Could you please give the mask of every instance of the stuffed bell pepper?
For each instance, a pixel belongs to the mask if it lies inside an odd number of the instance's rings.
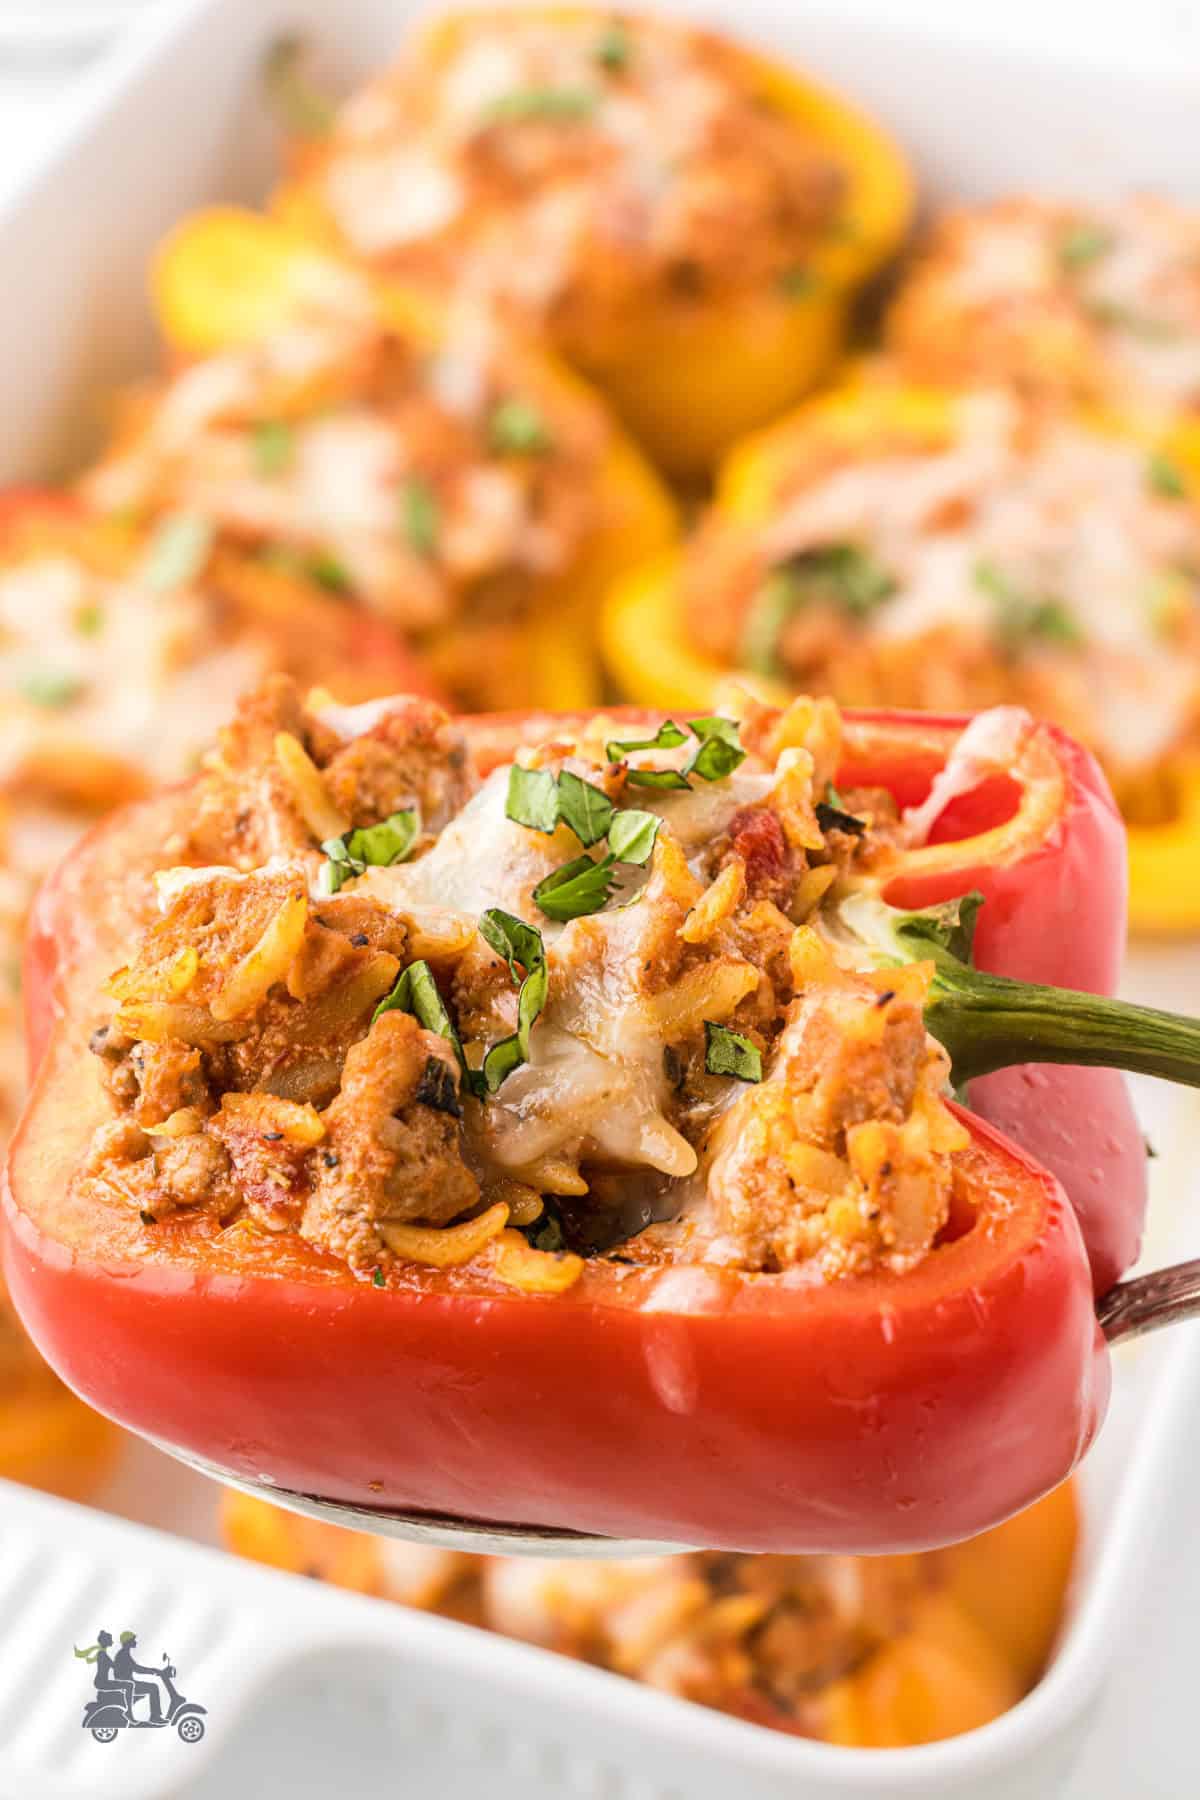
[[[664,465],[686,475],[703,471],[730,441],[791,405],[837,359],[853,295],[892,253],[905,233],[911,208],[910,181],[898,151],[874,122],[783,65],[677,21],[586,7],[541,7],[519,11],[457,11],[433,20],[408,44],[399,62],[336,110],[315,102],[284,49],[271,70],[273,88],[292,131],[292,174],[276,201],[278,214],[315,241],[347,250],[373,270],[440,291],[463,288],[521,317],[603,387],[625,419]]]
[[[950,384],[1009,383],[1042,402],[1099,405],[1125,415],[1200,419],[1200,212],[1161,195],[1140,194],[1106,204],[1081,204],[1015,197],[952,210],[939,219],[892,305],[884,334],[887,347],[916,379]]]
[[[600,595],[618,573],[672,541],[675,510],[662,485],[595,395],[563,368],[518,344],[466,294],[439,315],[393,294],[383,302],[363,279],[312,252],[271,221],[225,208],[197,216],[180,226],[160,252],[154,285],[167,338],[182,350],[206,350],[164,385],[134,398],[112,451],[83,484],[93,506],[157,517],[168,511],[199,519],[246,581],[265,569],[303,594],[335,595],[416,645],[446,692],[464,706],[594,701],[593,617]]]
[[[657,1689],[762,1725],[826,1742],[862,1747],[904,1746],[945,1739],[997,1718],[1039,1679],[1058,1635],[1077,1537],[1077,1502],[1068,1483],[1008,1524],[946,1551],[899,1557],[774,1557],[708,1553],[597,1562],[475,1556],[403,1543],[298,1517],[255,1498],[227,1491],[221,1509],[222,1538],[231,1549],[255,1561],[477,1625],[606,1668]]]
[[[60,871],[37,909],[28,964],[37,1083],[11,1158],[7,1264],[16,1303],[53,1364],[106,1412],[213,1468],[349,1503],[746,1549],[900,1550],[951,1541],[996,1523],[1064,1478],[1099,1426],[1109,1382],[1082,1225],[1058,1182],[1022,1144],[1027,1120],[1076,1158],[1074,1103],[1031,1088],[1009,1101],[1015,1142],[949,1100],[947,1085],[1028,1061],[1109,1062],[1193,1079],[1198,1030],[1187,1022],[1005,978],[1006,966],[1103,987],[1120,948],[1123,898],[1115,815],[1088,758],[1051,729],[1002,717],[1007,772],[997,778],[977,724],[840,714],[830,701],[685,720],[531,715],[453,723],[426,701],[343,709],[277,680],[250,698],[195,782],[117,815]],[[1086,1143],[1096,1200],[1088,1235],[1117,1269],[1133,1252],[1143,1190],[1115,1108],[1104,1144]]]
[[[1131,827],[1132,917],[1135,928],[1178,929],[1196,925],[1200,834],[1200,496],[1195,455],[1184,435],[1149,440],[1074,416],[1032,410],[1007,391],[914,389],[878,375],[812,404],[735,452],[726,465],[716,504],[686,552],[634,574],[610,596],[603,630],[608,666],[628,696],[663,706],[709,705],[720,673],[737,668],[772,689],[828,692],[849,705],[898,705],[960,710],[1013,702],[1058,721],[1099,755]]]
[[[253,577],[222,554],[202,521],[184,512],[165,515],[148,531],[98,516],[67,495],[43,489],[11,489],[0,495],[0,724],[4,746],[0,782],[0,915],[15,1015],[23,918],[36,885],[91,822],[113,807],[162,783],[188,775],[227,712],[230,695],[279,668],[310,681],[320,671],[350,698],[361,699],[422,681],[419,665],[387,632],[326,598],[298,596],[266,572]],[[10,1099],[20,1090],[24,1059],[16,1036],[1,1051]]]
[[[0,727],[4,744],[0,785],[0,1140],[7,1142],[26,1087],[20,980],[21,947],[28,910],[39,881],[98,816],[153,785],[189,774],[237,690],[279,666],[310,680],[319,670],[353,698],[418,682],[420,669],[387,633],[327,598],[299,596],[265,572],[257,579],[214,552],[210,533],[186,515],[164,516],[149,534],[94,516],[67,495],[43,489],[11,489],[0,495]],[[117,1433],[64,1388],[29,1344],[0,1293],[0,1474],[84,1498],[112,1461]]]

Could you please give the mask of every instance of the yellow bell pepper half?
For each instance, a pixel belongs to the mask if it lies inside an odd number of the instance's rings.
[[[572,342],[569,321],[556,343],[559,350],[601,388],[659,465],[681,478],[704,474],[731,443],[790,407],[832,368],[845,346],[851,306],[858,291],[898,249],[910,226],[914,202],[913,182],[900,150],[883,129],[853,105],[777,60],[739,53],[758,90],[801,129],[820,140],[847,173],[847,193],[838,220],[805,266],[806,282],[798,292],[750,291],[706,299],[662,294],[633,317],[623,317],[609,344],[582,346]],[[272,203],[280,218],[316,245],[345,247],[321,196],[319,151],[310,169],[282,186]],[[477,24],[479,12],[452,12],[436,19],[421,42],[424,53],[435,65],[450,58]],[[552,7],[537,10],[549,22],[594,18],[598,34],[610,18],[602,9]]]
[[[596,476],[597,525],[569,568],[549,578],[530,578],[529,615],[517,625],[483,627],[471,618],[469,604],[462,620],[422,648],[434,675],[478,709],[519,706],[567,709],[594,706],[601,698],[595,627],[602,598],[617,577],[677,539],[678,517],[675,502],[647,459],[581,377],[541,350],[536,353],[544,383],[604,412],[609,445]],[[190,358],[250,344],[308,308],[337,307],[343,291],[351,304],[368,294],[385,322],[434,345],[442,332],[440,307],[391,284],[364,284],[362,276],[277,219],[222,206],[191,215],[166,237],[152,266],[151,293],[160,326],[171,348]]]
[[[623,699],[670,711],[707,708],[733,684],[776,702],[784,688],[753,673],[719,665],[689,642],[680,589],[682,557],[679,551],[661,554],[615,582],[607,597],[600,629],[602,650],[608,672]],[[717,473],[715,511],[733,524],[752,525],[771,515],[780,462],[793,451],[798,435],[811,431],[851,447],[865,447],[897,432],[932,444],[951,440],[957,401],[949,391],[894,384],[868,368],[828,395],[808,403],[783,420],[734,447]],[[1165,784],[1174,805],[1163,822],[1129,824],[1130,926],[1135,933],[1180,933],[1200,930],[1200,758],[1186,757],[1169,769]],[[1146,444],[1163,451],[1181,473],[1191,496],[1200,501],[1200,427],[1184,424]],[[1096,416],[1100,429],[1129,432],[1122,422]]]

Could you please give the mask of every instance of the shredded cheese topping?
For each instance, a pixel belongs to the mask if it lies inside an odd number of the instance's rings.
[[[573,740],[532,743],[481,783],[473,781],[454,727],[427,704],[304,713],[278,682],[250,703],[198,785],[196,860],[158,873],[158,914],[111,982],[112,1026],[95,1042],[119,1116],[98,1138],[90,1178],[136,1195],[143,1221],[196,1206],[296,1233],[360,1269],[484,1266],[497,1281],[551,1295],[580,1280],[584,1265],[562,1234],[625,1244],[626,1259],[672,1269],[705,1265],[775,1273],[803,1265],[831,1279],[880,1262],[901,1269],[928,1253],[948,1212],[962,1132],[941,1104],[948,1063],[922,1022],[928,970],[875,970],[866,951],[812,929],[858,871],[910,836],[882,795],[864,796],[863,818],[818,798],[837,755],[837,713],[802,701],[785,717],[752,707],[749,720],[697,719],[626,750],[602,719]],[[973,739],[954,781],[984,767]],[[336,850],[340,880],[332,893],[321,871]]]

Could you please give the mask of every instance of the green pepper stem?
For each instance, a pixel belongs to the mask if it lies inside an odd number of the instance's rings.
[[[1046,1063],[1102,1066],[1155,1076],[1185,1085],[1200,1086],[1200,1020],[1077,991],[1027,983],[978,970],[971,965],[974,924],[983,898],[977,892],[915,913],[892,909],[872,894],[851,891],[828,923],[834,940],[870,951],[878,964],[931,960],[935,971],[925,1010],[926,1027],[951,1055],[953,1082],[960,1088],[974,1078],[1012,1065]]]
[[[946,952],[934,952],[936,972],[925,1016],[929,1030],[950,1053],[955,1084],[1016,1064],[1058,1063],[1112,1067],[1200,1087],[1200,1020],[1076,991],[1026,983],[972,969]]]

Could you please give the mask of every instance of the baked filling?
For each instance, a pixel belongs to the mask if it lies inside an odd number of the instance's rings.
[[[814,248],[837,230],[847,187],[847,173],[818,138],[781,110],[757,63],[728,43],[673,22],[626,16],[517,15],[472,15],[465,30],[436,26],[391,70],[366,86],[338,112],[331,133],[301,159],[345,239],[359,256],[412,276],[457,281],[566,330],[574,343],[601,351],[639,306],[709,299],[748,289],[797,286]]]
[[[798,701],[783,714],[748,703],[740,722],[713,716],[638,734],[599,718],[576,736],[531,737],[514,761],[477,776],[462,731],[432,704],[409,699],[344,710],[276,678],[246,702],[199,780],[191,821],[156,878],[160,911],[109,983],[111,1017],[92,1037],[116,1115],[94,1141],[86,1181],[139,1211],[146,1233],[171,1233],[201,1213],[222,1230],[294,1235],[383,1286],[414,1265],[484,1269],[501,1284],[565,1292],[589,1255],[608,1251],[627,1264],[695,1264],[833,1278],[875,1266],[905,1270],[931,1251],[952,1215],[963,1128],[944,1103],[948,1061],[923,1024],[931,965],[879,968],[838,910],[916,835],[884,790],[835,791],[842,723],[833,702]]]
[[[1067,418],[1033,417],[1018,401],[995,390],[954,399],[942,438],[886,425],[864,442],[816,421],[782,453],[767,522],[748,526],[714,513],[687,553],[683,598],[686,621],[697,643],[722,660],[837,697],[845,705],[882,704],[961,712],[1013,701],[1057,722],[1098,751],[1121,792],[1151,784],[1165,759],[1197,739],[1200,709],[1200,520],[1170,459]]]
[[[920,374],[933,378],[1011,381],[1040,394],[1050,390],[1135,411],[1193,409],[1200,398],[1200,214],[1164,196],[1144,194],[1085,206],[1019,196],[950,211],[939,221],[896,302],[888,323],[888,343]]]
[[[98,511],[162,519],[320,590],[360,601],[412,636],[444,629],[469,609],[473,620],[508,621],[527,608],[531,580],[555,577],[567,569],[602,520],[595,485],[611,436],[598,406],[513,345],[468,297],[453,304],[442,327],[380,323],[364,283],[320,259],[311,259],[322,288],[296,294],[296,318],[249,347],[234,348],[188,366],[162,386],[132,398],[118,443],[83,483],[83,494]]]

